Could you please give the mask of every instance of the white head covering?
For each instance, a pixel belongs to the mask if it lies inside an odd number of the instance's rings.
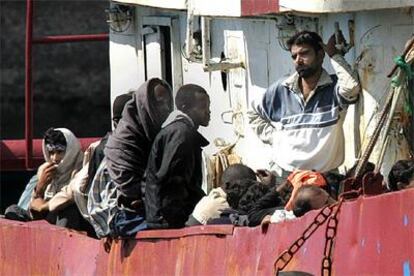
[[[67,144],[65,154],[62,160],[58,165],[54,179],[51,182],[47,187],[45,191],[44,199],[48,200],[61,190],[64,186],[68,185],[72,176],[73,172],[79,170],[82,166],[83,154],[79,140],[75,136],[71,131],[65,128],[57,128],[53,130],[57,130],[62,132],[66,140]],[[50,156],[45,144],[45,140],[43,138],[42,144],[42,148],[44,157],[47,162],[51,162]]]

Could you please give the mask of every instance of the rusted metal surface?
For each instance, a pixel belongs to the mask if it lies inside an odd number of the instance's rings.
[[[267,233],[262,233],[260,227],[255,228],[218,226],[196,227],[178,230],[149,231],[138,235],[137,239],[116,241],[112,245],[110,253],[106,253],[100,241],[87,238],[81,235],[43,223],[32,223],[26,224],[0,220],[0,275],[26,275],[30,274],[73,275],[272,275],[274,263],[278,255],[297,239],[307,225],[312,222],[317,212],[313,211],[300,219],[283,223],[270,225]],[[382,195],[360,198],[350,202],[344,202],[338,217],[339,221],[333,255],[332,275],[411,275],[414,264],[414,189]],[[320,274],[325,241],[325,227],[320,227],[295,255],[284,271],[295,270],[310,272],[316,276]]]
[[[279,255],[275,262],[274,266],[274,270],[277,276],[288,265],[295,255],[302,247],[308,239],[310,239],[315,232],[322,226],[325,225],[325,222],[331,220],[332,217],[336,217],[339,209],[342,204],[343,199],[338,203],[334,204],[330,206],[326,206],[322,209],[319,212],[314,218],[312,222],[308,225],[301,235],[283,252]],[[331,250],[333,242],[331,242],[329,247],[326,246],[328,243],[325,243],[325,251],[329,249],[328,256],[325,252],[325,259],[327,256],[330,260],[331,254]],[[326,242],[329,240],[332,241],[334,237],[332,236],[327,236],[328,228],[326,234]],[[335,218],[335,228],[334,232],[336,235],[336,229],[337,221]]]
[[[0,140],[0,171],[14,171],[25,170],[26,166],[25,162],[27,149],[25,148],[27,141],[25,140]],[[44,162],[43,154],[42,149],[42,139],[32,139],[32,149],[31,164],[32,168],[36,168]],[[81,144],[82,150],[85,150],[91,143],[96,141],[101,138],[89,137],[91,138],[78,138]]]
[[[279,13],[280,10],[279,5],[279,0],[241,0],[241,15],[244,16],[253,16]]]
[[[336,275],[346,275],[340,272],[347,272],[362,275],[413,275],[414,261],[414,189],[388,194],[380,196],[359,199],[352,204],[352,208],[342,208],[340,217],[338,238],[335,245],[334,266],[334,271]],[[411,274],[406,274],[407,266],[411,268]]]
[[[84,235],[69,231],[65,229],[51,225],[42,221],[26,223],[17,222],[0,219],[0,275],[95,275],[96,263],[95,258],[101,247],[99,241],[88,238]]]

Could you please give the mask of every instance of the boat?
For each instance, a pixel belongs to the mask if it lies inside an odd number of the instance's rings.
[[[276,80],[293,72],[289,53],[286,49],[286,39],[298,31],[304,29],[318,31],[325,41],[332,34],[341,30],[348,41],[346,59],[359,71],[362,87],[362,100],[349,108],[344,127],[346,138],[346,158],[340,170],[345,171],[353,165],[372,140],[391,82],[391,77],[396,74],[393,58],[402,54],[414,30],[413,0],[388,1],[310,0],[229,0],[225,1],[179,0],[162,1],[144,0],[119,0],[110,2],[108,10],[109,35],[100,34],[83,37],[48,38],[52,40],[101,40],[110,43],[111,89],[111,104],[117,96],[135,88],[150,77],[164,78],[176,90],[185,83],[196,83],[206,88],[210,95],[212,118],[209,127],[200,130],[211,142],[218,138],[226,145],[234,144],[234,150],[242,158],[242,162],[256,169],[269,167],[269,149],[256,138],[248,126],[245,114],[252,100],[261,96],[267,87]],[[327,275],[413,275],[414,259],[414,188],[383,194],[360,191],[334,208],[326,215],[321,211],[313,211],[296,220],[252,228],[217,225],[199,226],[180,229],[141,231],[134,239],[114,240],[108,253],[101,241],[39,221],[25,223],[0,219],[0,275],[7,275],[234,275],[271,275],[277,273],[281,255],[289,258],[282,271],[301,271],[315,275],[327,273],[323,266],[327,256],[333,262]],[[396,103],[387,133],[380,134],[368,157],[378,168],[378,173],[386,176],[396,161],[409,158],[414,146],[414,133],[402,133],[403,105]],[[41,143],[31,136],[30,103],[27,109],[25,140],[1,141],[1,170],[27,170],[35,168],[42,162]],[[335,213],[335,235],[329,234],[325,228]],[[205,150],[206,156],[213,156],[219,148],[213,143]],[[80,139],[84,148],[98,137]],[[29,19],[32,0],[26,0]],[[204,190],[212,187],[206,175]],[[312,225],[317,229],[310,234],[306,230]],[[322,216],[324,223],[316,223],[314,219]],[[25,97],[32,97],[29,87]],[[329,63],[325,62],[324,67],[331,71]],[[407,86],[413,93],[413,82]]]

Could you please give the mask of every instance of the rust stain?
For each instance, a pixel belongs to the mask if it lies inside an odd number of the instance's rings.
[[[196,234],[192,228],[182,229],[182,237],[143,239],[134,239],[127,241],[114,241],[110,253],[106,253],[101,242],[48,224],[39,222],[22,224],[0,218],[0,275],[272,275],[274,263],[278,254],[284,250],[302,233],[304,228],[313,220],[316,212],[311,212],[302,218],[289,222],[271,225],[266,235],[262,234],[260,227],[254,228],[243,227],[235,228],[232,234],[218,236],[213,234],[213,228],[206,227],[207,234],[200,233]],[[405,226],[400,219],[407,214],[411,214],[414,209],[414,188],[404,191],[369,197],[346,203],[341,210],[337,235],[333,256],[333,269],[335,275],[357,275],[361,273],[373,275],[403,275],[401,263],[407,261],[414,264],[414,228]],[[325,240],[325,227],[320,227],[305,244],[306,254],[301,249],[285,270],[297,270],[319,275]],[[151,235],[168,235],[161,230]],[[365,243],[361,245],[363,238]]]

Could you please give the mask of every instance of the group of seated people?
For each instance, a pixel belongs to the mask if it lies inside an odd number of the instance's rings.
[[[318,209],[336,202],[340,183],[347,177],[336,172],[320,172],[301,170],[294,171],[281,182],[274,173],[264,170],[255,171],[243,164],[231,164],[221,175],[221,185],[205,193],[202,189],[202,148],[210,143],[198,132],[198,126],[208,126],[210,118],[210,101],[206,90],[195,84],[184,84],[177,92],[174,101],[171,88],[165,81],[153,77],[142,85],[137,90],[117,97],[113,106],[114,131],[92,145],[83,153],[79,142],[73,133],[65,128],[51,128],[44,133],[43,150],[45,160],[28,184],[18,204],[10,206],[5,213],[5,218],[23,221],[44,219],[53,224],[85,232],[91,237],[134,237],[138,231],[149,229],[162,229],[211,224],[230,224],[240,226],[254,226],[269,222],[275,223],[302,216],[309,211]],[[387,186],[390,192],[414,187],[414,160],[403,160],[396,163],[389,174]]]

